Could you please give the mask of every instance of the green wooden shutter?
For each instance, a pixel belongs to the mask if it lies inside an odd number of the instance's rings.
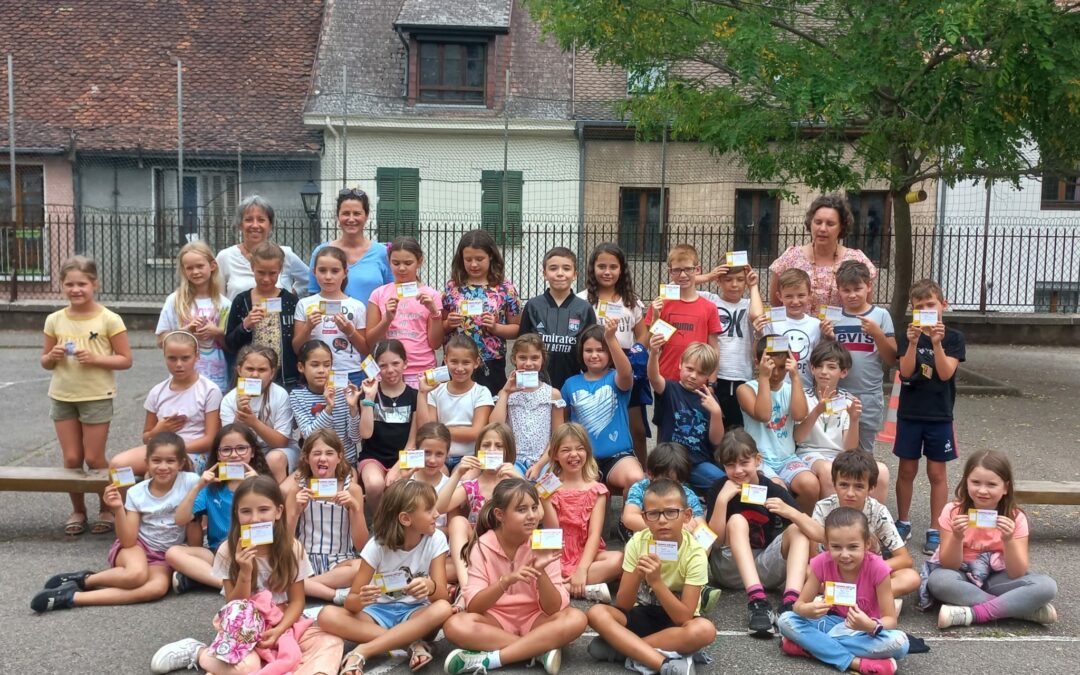
[[[376,212],[377,231],[379,240],[387,243],[397,236],[419,237],[419,168],[395,168],[379,167],[377,171],[376,178],[378,193]]]
[[[398,168],[398,205],[399,213],[398,232],[399,236],[408,236],[419,239],[420,230],[419,223],[419,168]]]
[[[505,240],[499,243],[504,245],[515,246],[521,246],[523,235],[522,231],[523,217],[523,176],[521,171],[508,171],[506,179],[506,221],[504,229]]]
[[[506,212],[506,223],[503,222],[504,180],[503,171],[483,170],[481,178],[482,195],[481,207],[482,228],[489,232],[500,245],[522,245],[523,197],[523,175],[521,171],[508,171],[505,178]]]

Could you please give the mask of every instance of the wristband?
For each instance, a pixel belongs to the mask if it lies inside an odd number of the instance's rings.
[[[375,401],[367,400],[365,399],[360,402],[362,406],[367,407],[376,407],[376,404],[377,405]]]
[[[877,637],[883,632],[884,628],[883,624],[878,620],[875,619],[875,627],[871,634],[873,637]]]

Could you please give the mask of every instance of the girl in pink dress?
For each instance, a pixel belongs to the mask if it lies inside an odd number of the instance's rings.
[[[623,554],[617,551],[606,551],[602,535],[609,492],[606,486],[598,481],[599,471],[593,455],[587,431],[578,423],[564,423],[557,428],[551,439],[552,457],[551,471],[558,480],[541,478],[541,494],[544,498],[545,527],[563,529],[563,550],[561,561],[563,580],[572,596],[599,602],[610,602],[611,596],[606,583],[620,577]]]

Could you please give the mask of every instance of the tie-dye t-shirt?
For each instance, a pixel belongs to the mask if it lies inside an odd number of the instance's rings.
[[[599,460],[611,457],[622,452],[632,452],[633,446],[629,430],[628,409],[630,390],[620,390],[616,383],[616,371],[611,369],[597,380],[588,380],[584,374],[575,375],[567,379],[560,391],[572,411],[570,421],[583,425],[589,434],[595,458]]]
[[[507,324],[511,319],[520,316],[522,307],[516,288],[509,280],[504,279],[497,287],[483,287],[471,284],[459,288],[452,279],[446,283],[442,298],[442,307],[444,312],[461,312],[463,303],[467,300],[481,299],[484,303],[484,311],[494,313],[496,324]],[[506,340],[496,335],[483,332],[480,327],[480,316],[463,316],[461,325],[457,330],[473,340],[477,345],[484,361],[506,359]],[[448,331],[443,342],[448,342],[455,331]]]

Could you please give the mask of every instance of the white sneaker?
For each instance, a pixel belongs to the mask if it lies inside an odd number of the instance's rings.
[[[944,603],[939,610],[938,621],[938,628],[943,629],[955,626],[970,626],[974,620],[974,615],[971,607],[945,605]]]
[[[160,648],[152,658],[150,667],[152,672],[160,675],[178,670],[191,669],[197,669],[197,659],[199,650],[206,647],[205,643],[191,638],[187,638],[176,642],[168,644]]]
[[[543,668],[548,675],[558,675],[561,667],[561,663],[562,655],[561,648],[557,648],[543,653],[539,658],[541,664]]]
[[[896,612],[898,618],[900,614],[903,606],[903,598],[894,598],[894,605]]]
[[[1057,622],[1058,618],[1056,610],[1052,604],[1047,603],[1033,613],[1017,618],[1045,625],[1049,625]]]
[[[342,589],[337,589],[334,596],[333,600],[333,604],[339,606],[343,606],[351,589],[352,588],[344,588]]]
[[[596,584],[590,584],[585,586],[585,600],[592,602],[610,604],[611,600],[611,596],[609,588],[606,583],[600,583]]]

